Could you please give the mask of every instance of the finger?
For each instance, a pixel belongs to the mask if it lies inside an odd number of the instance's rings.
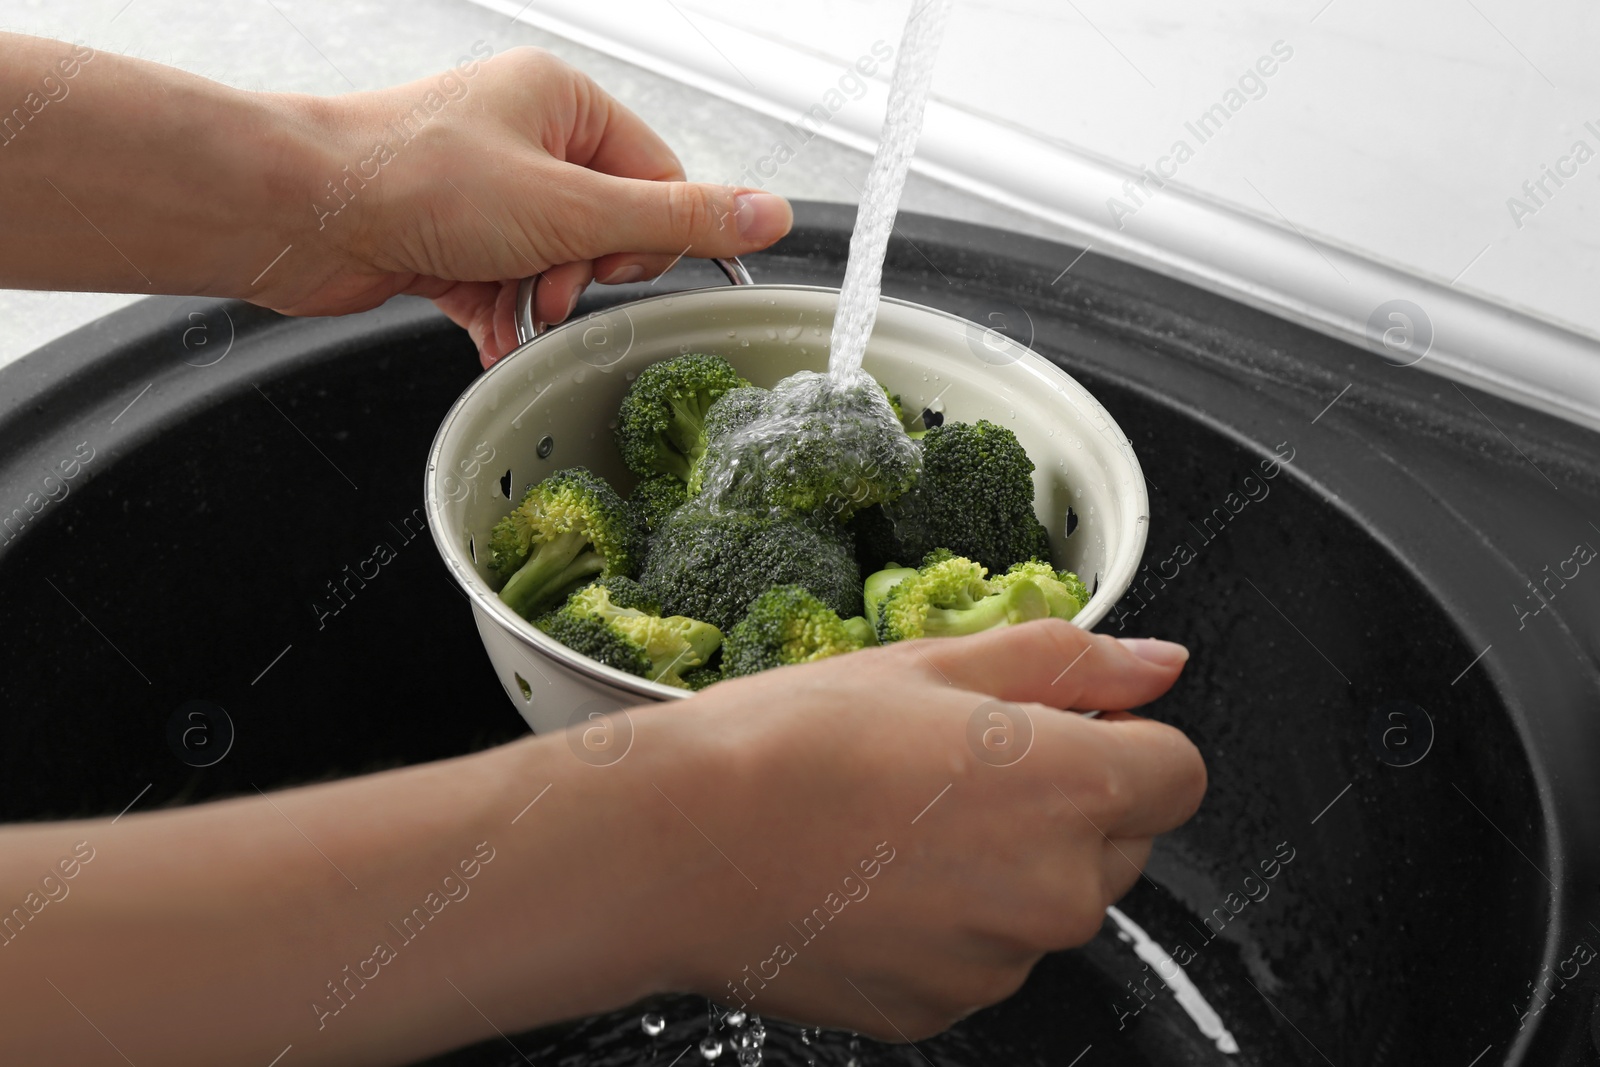
[[[1152,848],[1152,840],[1147,837],[1117,839],[1107,838],[1103,840],[1101,857],[1102,903],[1107,906],[1113,904],[1128,892],[1141,878]]]
[[[479,349],[481,362],[486,367],[504,354],[497,339],[494,321],[497,300],[501,293],[501,284],[492,282],[457,282],[433,296],[434,303],[456,324],[466,329],[475,346]]]
[[[1047,764],[1059,758],[1062,770],[1074,769],[1076,781],[1057,788],[1098,833],[1111,838],[1147,837],[1173,830],[1189,820],[1198,809],[1206,791],[1207,773],[1203,758],[1189,738],[1176,728],[1149,719],[1137,718],[1120,721],[1086,720],[1076,716],[1046,715],[1034,718],[1034,748]],[[1089,775],[1081,772],[1085,765],[1094,769]]]
[[[575,72],[582,80],[581,87],[587,103],[576,125],[565,156],[568,161],[609,175],[655,181],[683,181],[685,174],[681,161],[661,137],[641,118],[581,72]]]
[[[683,256],[654,255],[616,254],[602,257],[594,261],[594,279],[601,284],[627,284],[657,277],[674,267]]]
[[[493,343],[492,351],[484,350],[486,367],[513,351],[519,344],[516,325],[516,315],[520,284],[515,281],[505,281],[500,283],[492,314]]]
[[[573,258],[594,259],[617,253],[649,253],[711,257],[735,256],[765,248],[788,232],[793,222],[792,210],[784,198],[758,190],[678,181],[648,181],[616,177],[582,169],[569,172],[567,181],[554,184],[547,190],[552,200],[551,217],[569,220]]]
[[[1009,701],[1042,703],[1058,708],[1122,709],[1146,704],[1166,692],[1176,680],[1189,654],[1183,646],[1149,639],[1125,640],[1090,633],[1062,620],[1049,619],[993,630],[966,638],[941,638],[913,642],[922,658],[949,684]]]
[[[546,270],[541,274],[535,290],[535,317],[548,325],[558,324],[566,320],[593,276],[593,263],[587,260],[558,265]]]

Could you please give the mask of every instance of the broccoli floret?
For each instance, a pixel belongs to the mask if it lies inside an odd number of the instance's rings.
[[[642,532],[634,513],[605,481],[581,466],[558,471],[528,489],[522,501],[492,529],[490,569],[505,582],[498,595],[524,619],[568,593],[574,586],[596,576],[632,575],[641,560]]]
[[[698,692],[722,680],[722,673],[719,667],[711,666],[701,666],[685,672],[682,677],[683,682],[690,690]]]
[[[862,616],[853,616],[842,621],[847,633],[863,647],[871,647],[879,645],[874,623]]]
[[[921,412],[909,411],[905,408],[903,399],[900,394],[891,393],[886,385],[880,382],[896,418],[900,421],[908,436],[914,439],[921,439],[926,434],[926,427],[923,423]]]
[[[574,592],[560,608],[541,617],[537,623],[542,630],[571,649],[607,665],[665,684],[688,688],[684,673],[703,665],[721,644],[722,634],[712,625],[685,617],[659,617],[659,605],[646,594],[640,584],[623,576],[598,580]]]
[[[712,405],[705,418],[704,431],[708,442],[740,429],[761,415],[770,394],[769,390],[747,384],[728,392]]]
[[[899,394],[891,393],[887,386],[879,381],[879,386],[883,391],[889,403],[895,418],[909,431],[902,399]]]
[[[933,553],[916,572],[893,583],[878,608],[877,632],[883,643],[924,637],[959,636],[1047,617],[1050,613],[1048,601],[1038,585],[1025,575],[1014,576],[1004,588],[996,588],[984,578],[987,571],[980,563],[947,553]]]
[[[769,394],[768,390],[750,384],[729,391],[711,405],[704,420],[704,434],[707,452],[716,449],[719,441],[742,429],[761,416]],[[695,465],[688,480],[688,492],[690,496],[698,495],[702,488],[702,475],[704,467],[704,454]]]
[[[767,396],[759,418],[716,440],[704,454],[701,488],[719,504],[750,509],[769,508],[846,520],[859,509],[897,498],[916,482],[921,454],[896,417],[882,388],[865,372],[846,382],[816,372],[801,372],[780,381]]]
[[[686,483],[704,448],[704,419],[713,402],[729,391],[749,384],[721,356],[690,354],[659,362],[641,372],[624,399],[618,413],[617,440],[625,464],[639,475],[666,474]]]
[[[729,630],[723,652],[723,675],[730,678],[753,674],[776,667],[808,662],[860,649],[864,646],[865,620],[857,617],[848,623],[800,585],[787,584],[770,589],[752,602],[746,617]]]
[[[1044,594],[1053,617],[1071,620],[1090,600],[1090,592],[1079,576],[1068,570],[1055,570],[1047,563],[1035,559],[1014,564],[1003,574],[990,580],[992,588],[1002,589],[1019,580],[1028,580],[1037,585]]]
[[[870,574],[864,584],[863,597],[865,618],[875,628],[877,624],[882,603],[894,586],[906,578],[917,575],[917,568],[898,567],[891,562],[888,567]]]
[[[796,516],[717,511],[698,501],[676,511],[655,535],[640,580],[650,595],[659,599],[667,611],[702,619],[727,631],[743,617],[751,602],[773,586],[792,583],[803,586],[841,616],[860,615],[862,607],[860,574],[847,533],[836,526],[808,521]]]
[[[864,567],[877,570],[893,559],[916,559],[935,547],[946,547],[998,573],[1019,561],[1050,558],[1050,536],[1034,512],[1033,464],[1013,432],[986,419],[975,423],[948,423],[929,429],[921,440],[922,472],[915,488],[892,502],[863,513],[853,521]]]
[[[656,475],[640,480],[629,500],[644,528],[652,532],[660,527],[672,511],[686,503],[688,496],[684,483],[670,475]]]

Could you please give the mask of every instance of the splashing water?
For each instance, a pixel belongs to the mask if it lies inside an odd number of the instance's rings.
[[[850,244],[848,260],[830,343],[830,373],[840,379],[849,379],[860,368],[877,313],[885,255],[912,154],[920,133],[934,64],[949,15],[951,0],[914,0],[903,33],[878,147],[868,174]]]
[[[866,345],[875,324],[886,248],[924,114],[935,59],[948,18],[951,0],[915,0],[903,33],[878,149],[870,168],[852,236],[845,277],[833,326],[828,373],[800,372],[778,384],[750,417],[708,448],[701,473],[691,479],[691,489],[709,509],[789,510],[846,520],[857,510],[900,495],[914,482],[921,468],[921,451],[906,434],[882,389],[862,368]]]

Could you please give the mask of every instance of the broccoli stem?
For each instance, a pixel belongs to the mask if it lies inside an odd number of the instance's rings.
[[[856,616],[842,620],[848,633],[865,647],[877,646],[879,642],[876,632],[872,623],[862,616]]]
[[[994,628],[1045,618],[1051,614],[1044,592],[1031,579],[1013,583],[1002,593],[980,599],[971,608],[929,608],[923,626],[925,636],[963,636]]]
[[[591,544],[587,533],[570,532],[536,543],[528,560],[507,582],[499,593],[501,600],[525,618],[531,618],[538,609],[578,581],[601,572],[605,561],[598,553],[583,551]]]
[[[874,573],[867,578],[864,585],[865,618],[870,626],[875,626],[878,620],[882,603],[894,587],[907,578],[915,576],[918,572],[915,568],[898,567],[892,566]]]
[[[670,401],[673,415],[664,436],[678,451],[664,457],[671,470],[667,472],[686,483],[695,464],[704,450],[704,413],[699,404],[688,398],[678,397]]]
[[[662,465],[666,468],[663,472],[687,484],[693,469],[694,462],[678,452],[668,449],[659,449],[658,455]]]

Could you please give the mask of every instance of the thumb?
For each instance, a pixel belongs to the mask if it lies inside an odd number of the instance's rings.
[[[754,189],[681,181],[656,181],[622,178],[588,171],[581,197],[587,225],[582,228],[584,247],[575,250],[582,258],[595,259],[614,253],[659,253],[673,256],[720,257],[739,255],[765,248],[784,236],[792,226],[793,212],[782,196]]]

